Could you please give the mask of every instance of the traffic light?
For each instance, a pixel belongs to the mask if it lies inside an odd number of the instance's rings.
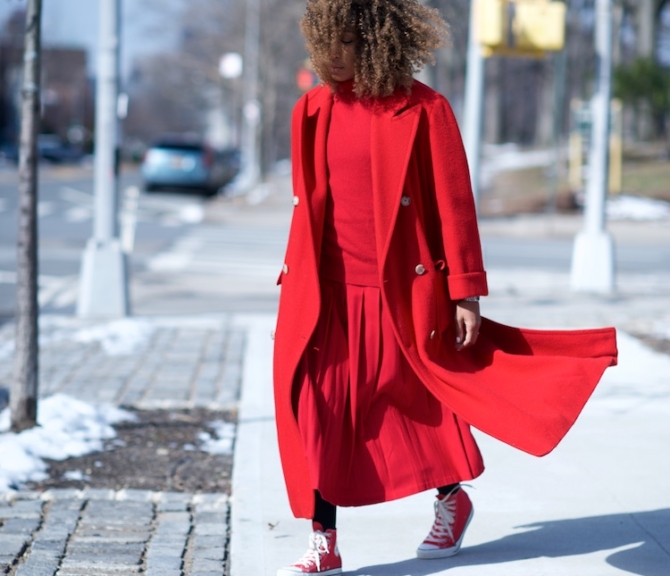
[[[485,56],[501,55],[506,56],[543,56],[546,51],[560,51],[564,47],[565,39],[566,4],[560,1],[540,0],[472,0],[477,2],[477,37]]]

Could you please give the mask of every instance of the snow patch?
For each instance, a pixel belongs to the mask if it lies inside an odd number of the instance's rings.
[[[12,356],[14,352],[15,348],[15,344],[13,340],[4,342],[0,342],[0,361],[6,360]]]
[[[216,438],[212,437],[208,432],[199,432],[198,437],[201,443],[200,450],[211,454],[228,455],[232,454],[236,428],[235,424],[223,421],[215,421],[208,424],[215,432]]]
[[[65,472],[62,476],[62,480],[73,481],[83,481],[85,482],[90,480],[90,476],[85,474],[79,470],[71,470]]]
[[[201,223],[204,218],[204,210],[203,206],[196,204],[191,204],[183,207],[180,210],[177,217],[182,223],[193,224]]]
[[[670,340],[670,319],[663,319],[655,322],[653,329],[653,335],[658,338]]]
[[[132,354],[147,343],[155,329],[153,325],[146,321],[134,319],[124,319],[111,322],[107,324],[80,329],[73,334],[71,340],[82,343],[99,343],[106,354],[110,356],[119,356]]]
[[[626,195],[610,197],[607,202],[607,215],[610,220],[630,220],[645,221],[670,219],[670,203],[660,200],[642,197]]]
[[[496,175],[503,172],[540,167],[547,167],[556,162],[557,156],[555,149],[523,150],[515,143],[507,143],[499,145],[484,145],[483,150],[480,177],[482,186],[487,188]]]
[[[77,457],[104,449],[103,440],[114,438],[116,434],[111,424],[123,421],[134,420],[135,416],[129,412],[110,405],[92,405],[62,394],[56,394],[41,401],[39,405],[38,418],[39,426],[19,433],[9,433],[10,419],[9,409],[3,410],[0,414],[0,493],[20,488],[23,482],[44,480],[47,476],[48,465],[42,459],[64,460],[70,457]]]

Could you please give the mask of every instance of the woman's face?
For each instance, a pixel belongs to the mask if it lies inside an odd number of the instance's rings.
[[[355,73],[356,51],[356,36],[354,32],[346,31],[341,34],[339,41],[332,47],[330,62],[330,69],[333,80],[340,82],[348,81],[354,78]]]

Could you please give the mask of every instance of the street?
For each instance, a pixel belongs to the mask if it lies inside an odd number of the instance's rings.
[[[281,265],[291,212],[289,182],[285,177],[269,183],[261,195],[250,203],[245,198],[205,200],[193,194],[140,192],[132,251],[130,256],[132,313],[136,315],[221,313],[230,311],[269,312],[274,310],[278,293],[274,283]],[[40,304],[44,312],[71,314],[76,306],[79,268],[84,247],[92,232],[92,170],[83,168],[45,168],[41,172],[39,205],[40,265]],[[541,219],[532,227],[524,226],[519,233],[509,233],[511,224],[484,220],[481,225],[486,267],[495,277],[499,271],[530,270],[569,274],[572,252],[573,234],[579,230],[580,216],[566,217],[573,227],[552,234]],[[649,277],[670,274],[670,235],[666,224],[633,222],[611,224],[616,241],[616,263],[619,274]],[[0,175],[0,318],[11,318],[14,309],[16,233],[16,173],[4,168]],[[126,222],[128,190],[141,185],[138,173],[129,169],[121,179],[122,222]]]
[[[207,215],[207,204],[226,202],[222,200],[207,201],[195,194],[140,192],[133,249],[129,259],[131,271],[131,295],[134,314],[221,312],[243,309],[271,310],[276,304],[275,278],[280,267],[287,228],[287,210],[269,221],[265,219],[255,229],[234,216],[240,203],[229,202],[224,209],[217,212],[218,221],[213,223],[201,222]],[[40,254],[40,304],[44,312],[72,313],[76,304],[79,268],[84,247],[92,232],[92,171],[78,168],[43,169],[40,180],[39,218]],[[12,317],[14,306],[17,214],[16,209],[16,177],[14,172],[0,172],[0,318]],[[127,191],[142,184],[136,171],[122,176],[120,187],[122,197],[127,197]]]

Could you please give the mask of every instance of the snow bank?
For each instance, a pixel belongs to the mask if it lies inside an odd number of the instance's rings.
[[[666,319],[662,319],[655,322],[653,329],[653,335],[658,338],[670,340],[670,318]]]
[[[14,354],[15,347],[14,340],[4,342],[0,342],[0,362],[9,358]]]
[[[181,208],[178,214],[178,218],[180,222],[187,224],[196,224],[201,222],[204,218],[205,212],[203,206],[198,204],[191,204],[185,206]]]
[[[103,440],[115,437],[116,433],[112,427],[113,423],[136,419],[132,413],[109,405],[92,405],[58,393],[41,401],[39,405],[38,418],[39,426],[17,434],[9,432],[10,416],[8,408],[0,413],[0,492],[17,489],[25,482],[42,480],[46,478],[47,465],[42,459],[62,460],[72,457],[77,457],[103,449]]]
[[[670,203],[660,200],[642,197],[625,195],[621,195],[608,198],[607,205],[607,215],[610,220],[630,220],[645,221],[670,219]]]
[[[215,440],[208,432],[199,432],[198,437],[201,443],[200,450],[211,454],[228,455],[232,454],[236,428],[235,424],[223,421],[215,421],[208,424],[214,431],[217,437]]]
[[[78,330],[70,337],[73,341],[84,343],[98,342],[107,355],[114,356],[129,355],[147,343],[155,329],[153,325],[147,321],[135,319],[125,319]]]

